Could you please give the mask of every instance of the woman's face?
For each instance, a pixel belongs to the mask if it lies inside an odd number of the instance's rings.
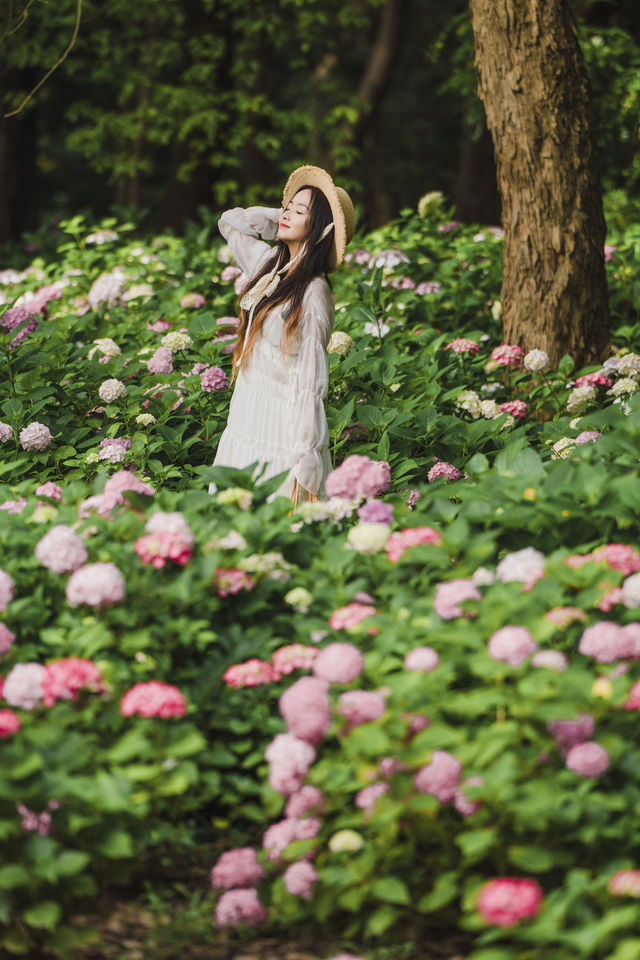
[[[306,236],[308,229],[308,223],[312,200],[311,191],[307,188],[296,193],[283,212],[279,226],[277,237],[289,245],[290,251],[292,247],[298,248]]]

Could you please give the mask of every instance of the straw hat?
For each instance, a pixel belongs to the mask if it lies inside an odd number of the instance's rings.
[[[346,246],[352,239],[355,229],[355,215],[353,203],[345,190],[335,185],[330,175],[322,168],[310,165],[303,165],[292,172],[283,191],[283,208],[285,208],[298,191],[304,187],[313,186],[321,190],[330,204],[334,223],[333,244],[328,257],[328,271],[334,271],[342,263]]]

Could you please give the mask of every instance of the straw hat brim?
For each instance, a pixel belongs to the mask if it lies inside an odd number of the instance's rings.
[[[329,254],[327,267],[330,272],[335,270],[342,263],[347,245],[352,238],[355,230],[355,213],[352,201],[346,191],[335,185],[330,175],[322,168],[310,165],[303,165],[292,172],[283,191],[283,207],[284,209],[299,190],[308,186],[314,186],[321,190],[330,204],[334,226],[332,247]]]

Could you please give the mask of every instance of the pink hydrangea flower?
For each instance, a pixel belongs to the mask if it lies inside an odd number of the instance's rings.
[[[562,628],[565,628],[574,622],[586,620],[586,613],[579,608],[571,607],[555,607],[544,614],[544,619],[553,624]]]
[[[529,630],[520,626],[508,625],[494,632],[488,641],[488,654],[495,660],[505,662],[515,668],[519,666],[539,648]]]
[[[524,401],[516,400],[507,401],[499,404],[499,408],[502,413],[507,413],[517,418],[524,418],[527,414],[528,410],[527,405]]]
[[[227,265],[223,270],[220,278],[222,282],[229,282],[233,281],[242,275],[242,270],[238,267],[234,265]]]
[[[423,730],[427,728],[431,725],[431,719],[424,714],[416,713],[406,717],[409,721],[408,730],[409,736],[412,737]]]
[[[79,689],[89,689],[95,692],[101,692],[105,689],[100,670],[92,661],[87,659],[70,657],[50,662],[46,666],[41,685],[44,705],[51,708],[58,699],[75,699]]]
[[[493,349],[490,355],[490,359],[494,361],[497,365],[512,366],[518,367],[522,365],[523,360],[525,356],[525,351],[519,346],[515,345],[503,344]]]
[[[306,860],[301,860],[290,865],[285,871],[283,875],[283,880],[285,888],[289,894],[296,896],[300,896],[306,899],[311,899],[313,892],[313,887],[318,878],[313,864]]]
[[[154,488],[142,481],[130,470],[123,470],[115,472],[106,482],[97,508],[100,516],[110,516],[114,508],[119,505],[128,505],[129,501],[124,497],[124,493],[130,491],[150,496],[155,494]]]
[[[365,523],[376,523],[391,524],[393,517],[393,506],[380,500],[370,500],[358,509],[358,516],[361,521]]]
[[[611,387],[613,384],[613,379],[607,375],[603,370],[597,371],[578,377],[575,382],[575,387],[590,386],[602,386]]]
[[[457,338],[447,344],[444,349],[447,350],[451,349],[457,354],[464,354],[469,353],[473,355],[478,352],[480,348],[478,343],[473,340],[465,338]]]
[[[12,577],[5,571],[0,569],[0,612],[4,612],[13,598],[14,592],[14,583]]]
[[[88,554],[83,540],[70,526],[60,524],[52,527],[37,544],[35,550],[36,557],[41,564],[56,573],[72,573],[85,564],[88,558]]]
[[[213,366],[203,370],[200,374],[201,389],[205,392],[211,392],[215,390],[223,390],[227,388],[228,384],[228,378],[225,372],[217,366]]]
[[[469,787],[482,786],[485,780],[481,777],[470,777],[463,782],[460,787],[456,788],[453,799],[453,806],[460,815],[465,818],[474,815],[482,806],[481,801],[473,801],[468,798],[463,787]]]
[[[586,430],[588,431],[583,431],[575,438],[575,443],[579,445],[583,445],[590,442],[594,444],[601,435],[600,431],[596,430]]]
[[[51,832],[52,824],[52,817],[49,809],[56,809],[51,806],[51,800],[48,809],[43,811],[39,814],[31,810],[21,803],[16,803],[16,809],[21,817],[21,829],[26,832],[35,832],[42,836],[47,836]]]
[[[21,722],[19,716],[13,711],[9,709],[0,709],[0,737],[6,738],[15,734],[20,730]]]
[[[278,671],[274,669],[271,663],[256,658],[252,658],[245,662],[230,666],[223,675],[223,680],[231,687],[236,689],[274,682],[280,678]]]
[[[13,428],[8,424],[0,422],[0,442],[5,443],[11,439],[13,435]]]
[[[377,610],[374,606],[353,602],[344,607],[338,608],[330,615],[329,624],[332,629],[336,630],[340,629],[353,630],[364,620],[371,616],[377,615]]]
[[[379,693],[372,691],[353,690],[341,694],[338,699],[338,712],[344,717],[350,729],[364,723],[374,721],[384,713],[386,706],[384,697]]]
[[[562,672],[568,667],[568,661],[566,655],[562,652],[558,650],[541,650],[534,654],[531,662],[533,667],[551,669],[557,672]]]
[[[595,727],[593,715],[586,713],[581,713],[577,720],[559,720],[549,721],[547,725],[550,733],[553,737],[560,752],[565,757],[571,748],[590,739],[593,735]]]
[[[45,667],[37,662],[17,663],[6,676],[3,688],[3,697],[10,705],[27,710],[31,710],[38,706],[42,699],[42,682],[45,672]]]
[[[226,851],[221,855],[211,871],[210,877],[212,886],[216,889],[228,889],[236,887],[252,887],[257,885],[264,875],[264,869],[258,862],[256,852],[253,848],[245,847],[243,848],[236,848]]]
[[[640,679],[630,688],[627,701],[625,703],[625,709],[630,710],[640,710]]]
[[[285,817],[295,819],[300,818],[312,811],[322,812],[324,805],[324,795],[320,789],[311,785],[303,785],[299,790],[294,793],[289,795],[285,810]]]
[[[183,295],[180,301],[180,305],[182,308],[197,309],[205,305],[206,301],[205,297],[200,293],[194,292],[190,292]]]
[[[626,576],[628,576],[635,572],[640,572],[640,553],[631,546],[626,544],[611,543],[598,548],[592,552],[591,557],[595,562],[604,561],[612,569],[618,570]]]
[[[149,533],[137,539],[134,543],[134,549],[145,565],[151,564],[156,569],[164,567],[167,558],[182,566],[186,565],[191,555],[191,542],[185,541],[180,533],[165,530],[155,533]]]
[[[9,652],[15,639],[15,635],[7,628],[5,624],[0,622],[0,655]]]
[[[152,356],[147,362],[147,368],[150,373],[157,374],[169,374],[173,371],[172,352],[169,348],[161,346],[157,348]]]
[[[23,496],[15,500],[7,500],[0,504],[0,510],[6,511],[10,514],[16,515],[21,513],[27,505],[27,501]]]
[[[136,714],[145,717],[159,717],[163,718],[184,716],[187,707],[185,698],[177,687],[160,681],[148,681],[138,683],[125,693],[121,700],[120,709],[121,714],[126,717]]]
[[[406,670],[429,672],[435,669],[438,665],[440,661],[439,654],[429,646],[418,646],[407,653],[404,660],[404,666]]]
[[[85,565],[76,570],[67,582],[65,590],[67,600],[71,606],[77,606],[83,604],[98,608],[115,604],[121,601],[125,594],[125,580],[121,573],[114,564],[106,562],[99,562]]]
[[[24,450],[43,450],[47,448],[53,439],[52,435],[48,427],[41,423],[36,421],[31,423],[20,431],[19,437],[21,445]]]
[[[329,685],[326,680],[314,676],[301,678],[283,693],[279,701],[280,712],[287,726],[288,731],[298,738],[316,745],[328,731],[331,721],[330,706],[328,694]]]
[[[158,333],[163,333],[170,329],[171,329],[172,323],[162,318],[160,318],[152,324],[147,323],[147,329],[151,330]]]
[[[600,621],[585,629],[579,643],[579,652],[586,656],[591,656],[601,663],[611,663],[615,661],[632,657],[635,651],[635,645],[633,636],[617,623],[609,621]]]
[[[599,776],[607,770],[610,764],[610,758],[604,747],[592,741],[587,741],[573,746],[567,753],[565,761],[567,768],[572,770],[581,776],[591,778]]]
[[[438,584],[434,598],[434,611],[444,620],[473,615],[464,611],[460,604],[472,600],[482,600],[482,594],[471,580],[465,579],[455,579]]]
[[[433,482],[437,479],[444,479],[448,481],[456,481],[460,479],[460,472],[455,466],[443,461],[439,461],[430,469],[427,475],[428,482]]]
[[[535,916],[539,909],[543,898],[543,892],[536,881],[524,878],[502,877],[486,882],[480,890],[476,900],[476,905],[479,915],[485,923],[502,927],[512,927],[522,919]]]
[[[278,734],[268,746],[265,752],[265,757],[270,765],[269,776],[269,783],[273,790],[285,796],[290,796],[299,792],[310,767],[315,759],[316,753],[314,747],[309,743],[299,738],[290,733],[285,734]]]
[[[438,546],[442,544],[442,535],[432,527],[425,526],[406,528],[399,532],[392,533],[388,539],[385,546],[388,558],[392,562],[398,562],[407,550],[414,546],[427,545],[434,545]]]
[[[349,499],[356,499],[361,496],[372,497],[387,490],[390,483],[390,467],[386,461],[373,461],[369,457],[358,455],[353,455],[346,458],[341,466],[329,473],[325,482],[326,491],[329,496],[337,496]]]
[[[355,805],[359,808],[364,810],[368,814],[372,813],[378,799],[388,792],[389,788],[389,784],[382,782],[369,785],[358,792],[355,798]]]
[[[313,816],[302,819],[288,818],[274,823],[268,828],[263,837],[263,848],[266,852],[269,860],[274,861],[280,860],[288,847],[293,841],[311,839],[317,835],[321,828],[321,821]]]
[[[500,561],[496,569],[496,578],[503,583],[516,582],[525,582],[525,588],[533,586],[536,581],[544,575],[544,566],[545,558],[543,554],[532,547],[528,547],[521,550],[509,553]]]
[[[442,803],[448,803],[452,801],[460,781],[461,765],[457,758],[445,751],[435,749],[432,753],[431,762],[423,767],[415,774],[414,781],[417,790],[434,796]]]
[[[316,658],[319,652],[316,647],[306,645],[298,643],[294,643],[280,648],[273,653],[271,661],[272,669],[280,676],[290,675],[295,669],[311,669]]]
[[[51,481],[48,481],[38,486],[35,492],[36,496],[45,496],[58,501],[62,501],[62,490],[59,485]]]
[[[610,894],[617,897],[624,896],[629,896],[637,899],[640,898],[640,870],[634,869],[624,869],[616,872],[608,881],[607,888]]]
[[[415,294],[419,296],[436,294],[440,292],[442,288],[440,281],[426,281],[418,284],[415,289]]]
[[[255,586],[255,583],[251,576],[245,571],[235,568],[231,568],[227,569],[220,567],[216,569],[213,580],[213,584],[217,591],[219,596],[224,598],[230,595],[234,595],[243,590],[251,591]]]
[[[361,674],[364,663],[364,656],[360,650],[352,644],[335,642],[319,651],[313,666],[314,675],[332,683],[349,683]]]
[[[260,903],[255,888],[238,888],[224,892],[217,903],[215,914],[215,919],[218,926],[223,927],[235,927],[242,924],[249,926],[256,926],[263,922],[267,916],[265,909]]]

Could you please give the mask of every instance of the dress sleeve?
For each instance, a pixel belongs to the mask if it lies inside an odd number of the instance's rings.
[[[264,240],[272,240],[276,236],[281,215],[281,210],[258,206],[247,208],[234,208],[226,211],[221,215],[218,225],[220,232],[227,242],[237,263],[247,276],[255,275],[262,261],[272,249]]]
[[[299,334],[299,347],[295,386],[296,396],[293,430],[294,440],[292,477],[297,480],[299,485],[313,495],[319,494],[323,475],[323,462],[321,451],[328,446],[329,435],[324,403],[327,392],[329,376],[326,348],[333,325],[334,313],[332,298],[327,285],[316,283],[310,286],[305,296],[304,311]]]

